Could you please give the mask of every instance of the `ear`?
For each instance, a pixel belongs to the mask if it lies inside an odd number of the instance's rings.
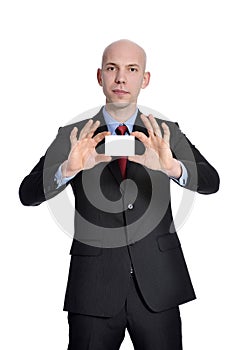
[[[150,72],[145,72],[143,78],[142,86],[141,87],[142,89],[146,88],[149,84],[150,78]]]
[[[97,79],[100,86],[102,86],[102,69],[98,68],[97,73]]]

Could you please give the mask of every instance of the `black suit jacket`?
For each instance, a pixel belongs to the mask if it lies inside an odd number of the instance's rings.
[[[109,163],[102,163],[91,169],[80,172],[70,181],[75,198],[75,234],[70,252],[71,256],[70,268],[64,305],[64,310],[79,313],[100,316],[112,316],[119,312],[125,301],[130,281],[130,268],[132,264],[140,290],[147,305],[152,311],[161,311],[195,299],[195,295],[184,258],[179,239],[175,231],[173,222],[170,199],[170,180],[163,172],[153,171],[133,162],[127,162],[127,177],[128,181],[122,182],[121,175],[118,165],[117,156]],[[31,172],[23,181],[20,187],[20,199],[24,205],[37,205],[61,192],[67,185],[58,188],[54,180],[55,174],[60,164],[67,159],[70,148],[69,134],[75,125],[80,131],[86,121],[82,121],[59,129],[58,135],[45,154]],[[167,122],[171,132],[170,144],[174,157],[182,161],[188,172],[188,181],[185,187],[189,190],[196,191],[203,194],[215,193],[219,187],[219,178],[216,171],[190,142],[175,123]],[[109,203],[120,204],[115,210],[108,210],[99,198],[95,203],[95,194],[90,196],[92,189],[99,188],[100,192]],[[100,120],[101,124],[96,133],[107,130],[101,110],[93,119]],[[143,125],[139,112],[133,130],[140,130],[147,135],[147,131]],[[136,153],[141,155],[144,151],[143,144],[136,139]],[[96,148],[99,153],[104,152],[104,141]]]

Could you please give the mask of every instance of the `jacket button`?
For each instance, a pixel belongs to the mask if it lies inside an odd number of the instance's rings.
[[[128,204],[128,208],[129,210],[133,209],[133,204],[129,203],[131,204]]]

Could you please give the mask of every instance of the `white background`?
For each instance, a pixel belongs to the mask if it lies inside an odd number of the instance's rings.
[[[56,225],[45,203],[37,207],[22,207],[17,196],[20,183],[36,163],[55,136],[59,127],[82,112],[102,104],[104,100],[101,90],[96,81],[96,70],[99,66],[103,48],[111,42],[121,38],[134,40],[146,49],[148,57],[148,68],[151,72],[151,82],[149,87],[141,93],[139,103],[157,110],[172,120],[178,121],[182,130],[219,172],[221,179],[221,187],[219,193],[209,196],[197,195],[191,214],[179,233],[188,266],[198,299],[181,307],[183,326],[183,344],[185,350],[224,349],[240,349],[242,345],[241,336],[241,209],[241,183],[240,136],[242,69],[241,37],[242,29],[240,2],[232,0],[174,1],[149,1],[143,4],[138,0],[117,2],[111,1],[19,1],[9,0],[0,8],[1,57],[1,185],[1,227],[0,262],[1,274],[0,303],[1,331],[0,348],[5,350],[12,349],[66,349],[68,341],[67,315],[62,309],[69,265],[70,238]],[[128,333],[120,349],[133,349]]]

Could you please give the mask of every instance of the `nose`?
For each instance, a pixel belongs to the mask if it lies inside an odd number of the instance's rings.
[[[126,76],[123,70],[119,69],[117,72],[115,79],[115,82],[118,84],[125,84],[126,82]]]

